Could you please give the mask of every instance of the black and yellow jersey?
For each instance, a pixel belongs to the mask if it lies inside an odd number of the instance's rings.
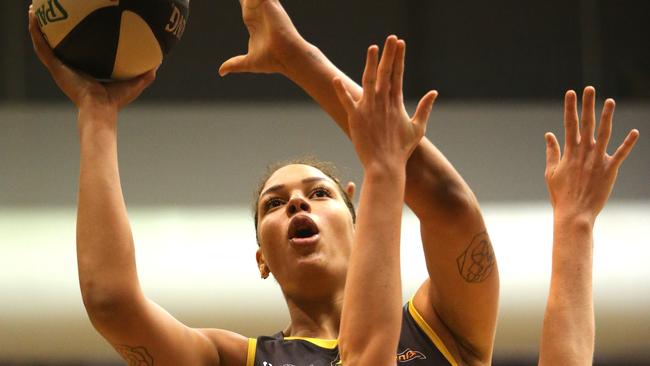
[[[272,336],[262,336],[255,339],[249,339],[247,361],[247,366],[335,366],[341,364],[338,348],[337,340],[297,337],[286,337],[280,332]],[[417,311],[410,300],[404,307],[401,333],[398,348],[396,352],[396,366],[458,366],[456,362],[440,339]]]

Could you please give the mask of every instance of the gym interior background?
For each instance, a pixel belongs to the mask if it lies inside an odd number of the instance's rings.
[[[551,216],[544,183],[544,132],[553,131],[562,139],[562,101],[565,90],[595,85],[600,106],[606,96],[617,100],[612,146],[617,145],[631,128],[639,128],[642,137],[623,167],[609,203],[595,226],[596,365],[646,365],[650,363],[650,178],[650,27],[650,2],[608,0],[495,2],[416,0],[288,1],[283,2],[301,33],[350,76],[359,81],[367,46],[393,33],[407,40],[406,98],[413,103],[430,88],[440,91],[427,135],[442,150],[470,184],[481,202],[500,266],[502,288],[494,365],[534,365],[550,272]],[[233,75],[220,79],[217,67],[230,56],[245,52],[247,37],[237,0],[193,1],[185,36],[160,69],[156,83],[121,114],[119,151],[122,181],[136,242],[140,277],[147,295],[190,326],[227,328],[251,337],[278,330],[288,319],[277,283],[259,280],[254,261],[255,240],[248,208],[256,182],[267,163],[309,153],[339,164],[344,178],[361,182],[360,166],[348,141],[323,112],[292,83],[277,75]],[[0,365],[120,365],[118,357],[92,328],[83,309],[77,283],[74,237],[78,160],[78,147],[74,108],[59,91],[33,53],[27,32],[27,0],[0,1],[0,358]],[[425,276],[415,217],[407,211],[404,220],[404,280],[407,297]]]

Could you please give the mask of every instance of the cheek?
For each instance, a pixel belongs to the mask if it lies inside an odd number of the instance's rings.
[[[258,225],[258,240],[267,264],[277,278],[278,273],[278,269],[284,267],[283,263],[278,263],[278,260],[282,261],[285,256],[281,254],[277,255],[277,251],[282,247],[281,242],[283,239],[282,227],[276,223],[269,217],[265,217]]]
[[[266,246],[272,246],[276,243],[282,239],[282,234],[281,225],[274,223],[272,217],[266,217],[259,223],[258,230],[258,238],[260,242]]]
[[[331,233],[330,233],[339,244],[341,246],[349,249],[352,243],[354,232],[354,228],[350,214],[347,206],[338,205],[334,208],[328,211],[326,220],[330,223]]]

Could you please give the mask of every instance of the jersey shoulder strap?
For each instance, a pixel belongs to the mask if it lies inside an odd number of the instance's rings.
[[[448,350],[446,346],[435,332],[426,322],[416,309],[411,298],[408,303],[404,305],[403,312],[402,326],[397,356],[398,365],[407,363],[411,366],[434,366],[458,366],[458,362],[454,358]]]

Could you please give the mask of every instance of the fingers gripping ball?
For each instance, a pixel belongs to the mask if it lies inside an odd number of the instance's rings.
[[[33,6],[40,28],[57,56],[66,64],[89,74],[98,79],[109,79],[120,80],[129,79],[146,72],[158,66],[182,36],[189,13],[189,0],[33,0]]]

